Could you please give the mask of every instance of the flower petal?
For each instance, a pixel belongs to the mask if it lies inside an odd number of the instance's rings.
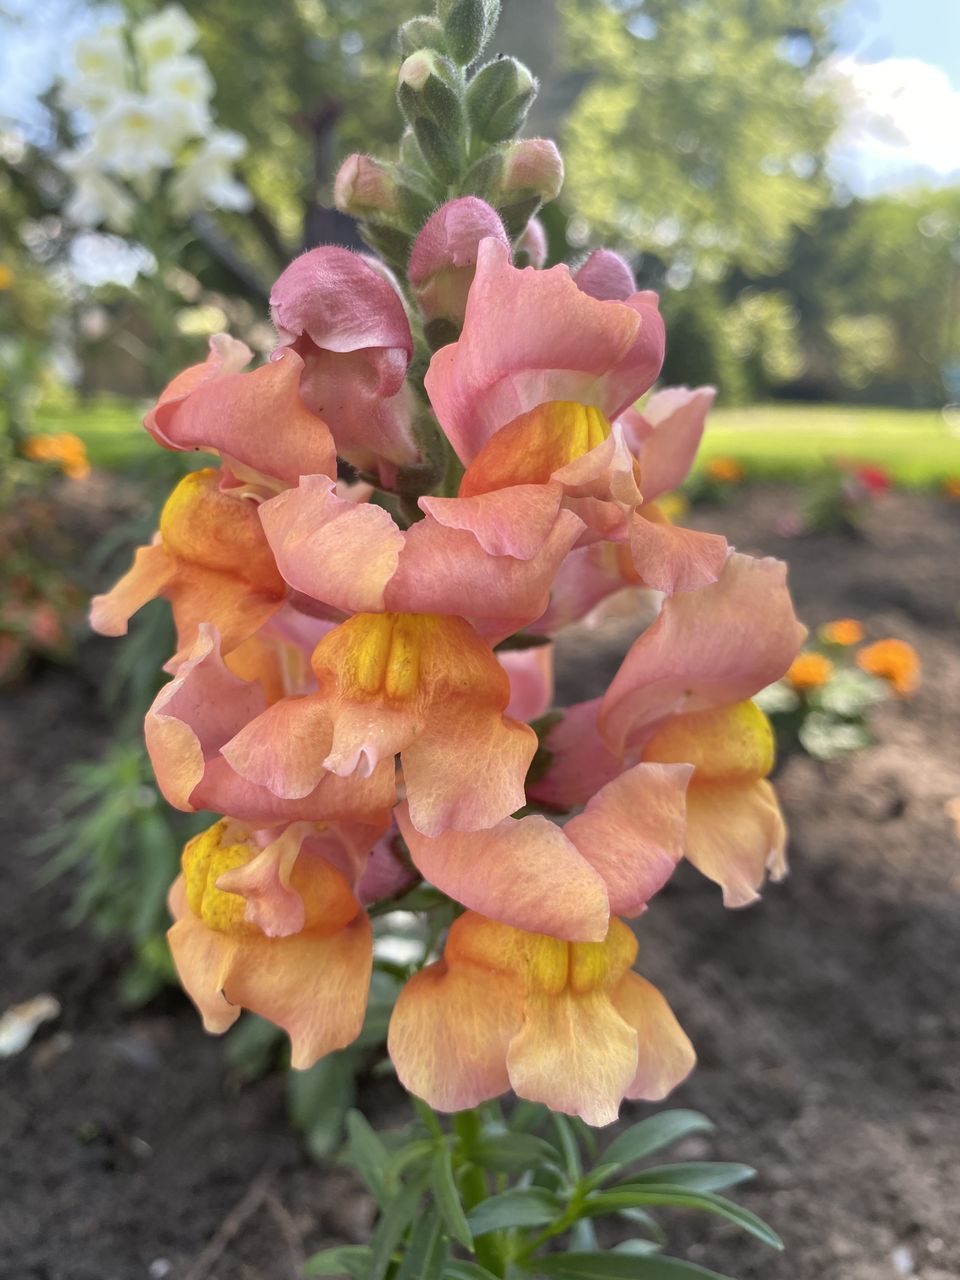
[[[607,895],[602,879],[556,825],[539,816],[504,820],[486,830],[463,832],[449,830],[435,838],[426,838],[412,825],[406,806],[400,806],[395,816],[414,863],[429,882],[460,903],[486,917],[525,931],[575,941],[602,941],[607,935],[609,916]]]
[[[429,966],[411,978],[400,993],[391,1018],[388,1037],[388,1051],[402,1085],[440,1111],[455,1111],[471,1108],[510,1089],[506,1065],[507,1045],[522,1020],[521,988],[514,978],[465,963],[450,968],[444,961]]]
[[[549,755],[549,766],[544,776],[528,785],[529,798],[561,810],[569,810],[586,804],[595,793],[623,772],[624,766],[620,758],[611,752],[599,733],[597,722],[601,699],[595,698],[563,709],[563,718],[547,735],[544,744]]]
[[[611,749],[620,755],[642,743],[651,725],[666,715],[742,701],[785,674],[807,631],[796,619],[786,581],[786,566],[780,561],[732,554],[718,581],[697,591],[680,593],[665,600],[659,618],[634,642],[603,699],[599,716],[599,728]]]
[[[177,571],[176,565],[161,544],[157,543],[136,549],[132,567],[113,585],[110,591],[93,597],[90,608],[90,624],[92,629],[102,635],[118,636],[127,634],[129,618],[147,603],[157,597],[166,588]]]
[[[518,1096],[542,1103],[555,1111],[579,1116],[588,1124],[602,1126],[617,1120],[621,1101],[638,1073],[638,1033],[622,1019],[604,990],[581,994],[565,991],[557,995],[530,994],[526,1001],[523,1028],[511,1039],[506,1061],[511,1085]]]
[[[695,776],[688,793],[687,858],[706,876],[722,887],[724,906],[734,908],[748,905],[759,899],[759,890],[768,872],[773,880],[781,880],[788,870],[785,856],[786,828],[773,788],[767,780],[708,782]]]
[[[684,387],[668,388],[655,392],[647,401],[642,410],[628,408],[620,418],[630,449],[640,462],[641,486],[647,502],[678,487],[688,475],[701,441],[707,415],[717,394],[714,388],[706,386],[692,389]]]
[[[621,1017],[636,1031],[639,1048],[636,1074],[626,1090],[626,1097],[657,1102],[664,1098],[690,1074],[696,1062],[696,1055],[690,1042],[662,994],[652,984],[635,972],[629,970],[610,993],[613,1003]]]
[[[630,524],[629,538],[634,567],[642,585],[672,595],[677,592],[693,591],[716,582],[720,577],[731,550],[723,536],[679,527],[650,518],[656,508],[644,507],[642,511],[634,514]]]
[[[598,873],[607,887],[611,914],[637,916],[671,876],[684,851],[685,820],[685,796],[692,766],[639,764],[623,773],[592,796],[584,811],[565,824],[564,834]]]

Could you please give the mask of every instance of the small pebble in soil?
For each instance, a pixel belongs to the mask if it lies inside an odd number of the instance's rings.
[[[149,1264],[148,1273],[150,1280],[163,1280],[172,1270],[172,1264],[167,1258],[157,1258]]]

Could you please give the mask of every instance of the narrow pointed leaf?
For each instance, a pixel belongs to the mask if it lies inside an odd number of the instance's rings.
[[[747,1209],[712,1193],[689,1190],[683,1187],[665,1184],[624,1183],[604,1191],[595,1193],[588,1198],[584,1207],[585,1213],[591,1216],[633,1207],[658,1206],[698,1209],[726,1219],[774,1249],[782,1250],[783,1242],[773,1229]]]
[[[654,1115],[632,1126],[617,1137],[601,1155],[601,1163],[625,1165],[642,1159],[683,1138],[698,1133],[705,1134],[714,1132],[714,1125],[706,1116],[691,1110],[671,1110]]]
[[[717,1162],[687,1162],[644,1169],[629,1180],[634,1184],[644,1183],[667,1184],[684,1187],[691,1190],[708,1192],[717,1191],[749,1181],[756,1176],[756,1171],[749,1166],[737,1163]]]
[[[454,1176],[450,1148],[445,1145],[436,1150],[432,1163],[431,1180],[435,1201],[450,1234],[465,1248],[472,1251],[473,1247],[473,1238],[468,1224]]]
[[[468,1223],[475,1237],[492,1231],[517,1227],[529,1227],[542,1226],[552,1222],[561,1216],[563,1207],[555,1195],[541,1188],[529,1188],[512,1190],[490,1198],[477,1206],[468,1217]]]
[[[537,1273],[560,1280],[730,1280],[730,1278],[681,1260],[656,1256],[646,1257],[633,1254],[613,1252],[557,1255],[535,1259]]]
[[[309,1258],[304,1267],[304,1275],[311,1277],[354,1276],[364,1272],[357,1267],[365,1268],[369,1262],[371,1251],[369,1246],[347,1245],[320,1251]]]
[[[448,1255],[448,1238],[444,1230],[442,1217],[436,1206],[429,1206],[423,1216],[418,1219],[411,1233],[402,1262],[396,1274],[396,1280],[441,1280]]]

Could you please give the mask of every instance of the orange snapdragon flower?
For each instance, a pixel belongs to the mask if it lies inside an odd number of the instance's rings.
[[[24,451],[27,457],[33,460],[54,463],[71,479],[82,479],[89,475],[91,469],[85,446],[82,440],[74,433],[62,433],[31,436],[24,444]]]
[[[744,469],[741,463],[735,459],[726,457],[718,457],[709,460],[706,464],[705,471],[710,480],[723,484],[735,484],[741,482],[744,476]]]
[[[864,638],[865,633],[863,625],[857,619],[845,618],[825,623],[819,630],[820,637],[824,642],[841,646],[848,646],[859,644]]]
[[[858,653],[856,658],[858,666],[867,673],[888,681],[899,696],[907,696],[916,690],[920,681],[920,660],[915,650],[906,642],[892,637],[867,646]]]
[[[793,688],[801,692],[820,687],[828,681],[833,673],[834,665],[825,655],[813,652],[806,652],[798,655],[789,668],[785,677]]]

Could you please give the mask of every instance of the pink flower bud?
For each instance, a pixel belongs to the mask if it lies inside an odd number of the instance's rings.
[[[564,168],[562,158],[556,145],[551,140],[535,138],[521,140],[510,146],[505,153],[503,167],[498,182],[497,205],[509,203],[511,198],[535,192],[544,201],[554,200],[561,190],[564,177]]]
[[[493,238],[509,249],[509,241],[502,223],[494,209],[477,197],[467,196],[448,202],[430,217],[415,241],[410,259],[409,278],[426,322],[450,322],[434,328],[448,334],[451,326],[457,330],[462,326],[468,293],[475,273],[479,244],[484,239]]]
[[[581,291],[596,299],[603,301],[625,301],[637,292],[636,283],[631,269],[625,260],[617,254],[607,249],[599,249],[592,252],[573,277]]]
[[[388,168],[374,158],[360,154],[351,154],[342,164],[336,176],[334,186],[334,203],[339,211],[358,217],[363,217],[373,213],[396,214],[399,210],[398,187]]]

